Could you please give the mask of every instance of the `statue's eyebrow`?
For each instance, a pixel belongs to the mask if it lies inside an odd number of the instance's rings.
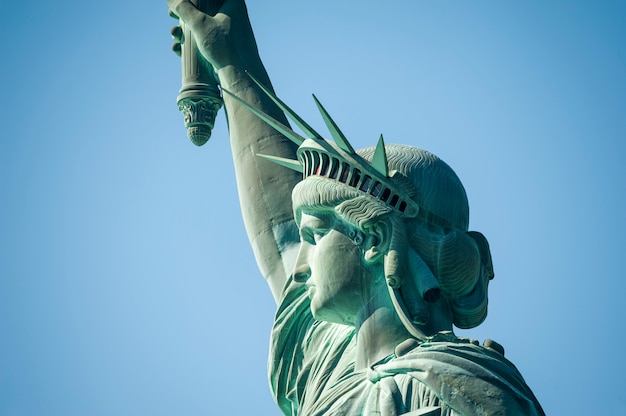
[[[300,238],[306,241],[306,237],[310,237],[310,234],[316,230],[325,230],[327,231],[333,229],[336,223],[331,219],[330,215],[322,214],[308,214],[306,221],[301,221],[299,229]]]

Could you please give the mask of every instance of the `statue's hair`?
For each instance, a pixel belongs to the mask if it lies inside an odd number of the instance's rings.
[[[388,157],[388,165],[390,170],[396,170],[402,173],[405,180],[411,184],[418,191],[412,197],[424,210],[436,214],[463,231],[467,231],[469,224],[469,207],[464,187],[456,174],[445,162],[435,155],[425,150],[411,146],[390,144],[385,147]],[[369,161],[372,157],[374,152],[373,146],[357,151],[362,156]]]
[[[303,210],[315,211],[322,210],[332,210],[342,219],[360,229],[365,230],[371,221],[376,221],[393,210],[388,206],[379,200],[374,199],[353,188],[331,180],[315,176],[311,176],[297,185],[294,189],[292,195],[292,200],[294,208],[294,216],[297,224],[300,224],[301,215]]]
[[[423,217],[411,219],[403,218],[385,203],[354,188],[330,179],[314,176],[307,177],[294,188],[292,195],[295,219],[299,225],[302,211],[330,211],[335,213],[339,218],[365,232],[376,222],[394,219],[391,223],[405,227],[406,245],[420,256],[436,278],[443,294],[450,301],[454,325],[465,329],[476,326],[485,319],[487,311],[487,283],[492,273],[484,267],[491,267],[487,246],[488,265],[481,266],[481,255],[484,251],[474,235],[467,232],[469,220],[469,209],[465,191],[459,179],[450,167],[433,154],[415,147],[399,145],[386,145],[386,150],[390,169],[398,171],[404,175],[393,178],[399,187],[418,191],[412,197],[424,210],[444,219],[455,227],[446,227],[429,221]],[[363,158],[370,160],[374,152],[373,147],[357,151]],[[410,270],[407,263],[399,270]]]

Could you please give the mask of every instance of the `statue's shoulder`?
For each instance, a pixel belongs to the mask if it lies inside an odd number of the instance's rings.
[[[404,379],[403,385],[409,381],[424,384],[437,396],[460,414],[475,414],[472,405],[485,409],[486,414],[513,414],[544,415],[534,395],[513,363],[504,357],[504,349],[498,344],[489,340],[482,344],[470,339],[458,338],[451,333],[441,333],[422,343],[408,340],[398,346],[394,357],[386,362],[375,367],[371,378],[383,379],[390,376],[397,380]]]
[[[504,357],[504,348],[498,343],[492,340],[486,340],[482,345],[476,340],[456,337],[452,332],[443,331],[423,342],[410,339],[398,345],[395,351],[395,357],[377,368],[382,371],[387,370],[395,372],[403,370],[410,372],[414,369],[434,372],[443,371],[449,374],[469,372],[482,376],[486,373],[490,373],[494,375],[508,375],[516,377],[519,373],[514,364]]]

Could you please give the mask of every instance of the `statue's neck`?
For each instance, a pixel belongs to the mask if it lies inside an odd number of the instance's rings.
[[[356,342],[357,352],[355,369],[358,370],[370,367],[384,359],[391,354],[393,354],[396,346],[411,336],[406,330],[399,319],[388,297],[377,296],[367,303],[357,317],[356,328]]]

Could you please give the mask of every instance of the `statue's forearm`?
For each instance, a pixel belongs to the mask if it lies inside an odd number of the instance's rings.
[[[224,101],[229,123],[230,136],[240,201],[245,226],[260,269],[266,279],[276,300],[291,269],[291,258],[299,240],[293,221],[291,202],[291,191],[300,178],[297,173],[255,156],[260,153],[294,159],[296,148],[294,144],[242,106],[225,93]],[[227,66],[217,71],[222,87],[283,123],[287,124],[284,114],[256,85],[245,72],[243,68],[236,66]],[[263,84],[270,86],[269,78],[260,60],[245,67]]]

